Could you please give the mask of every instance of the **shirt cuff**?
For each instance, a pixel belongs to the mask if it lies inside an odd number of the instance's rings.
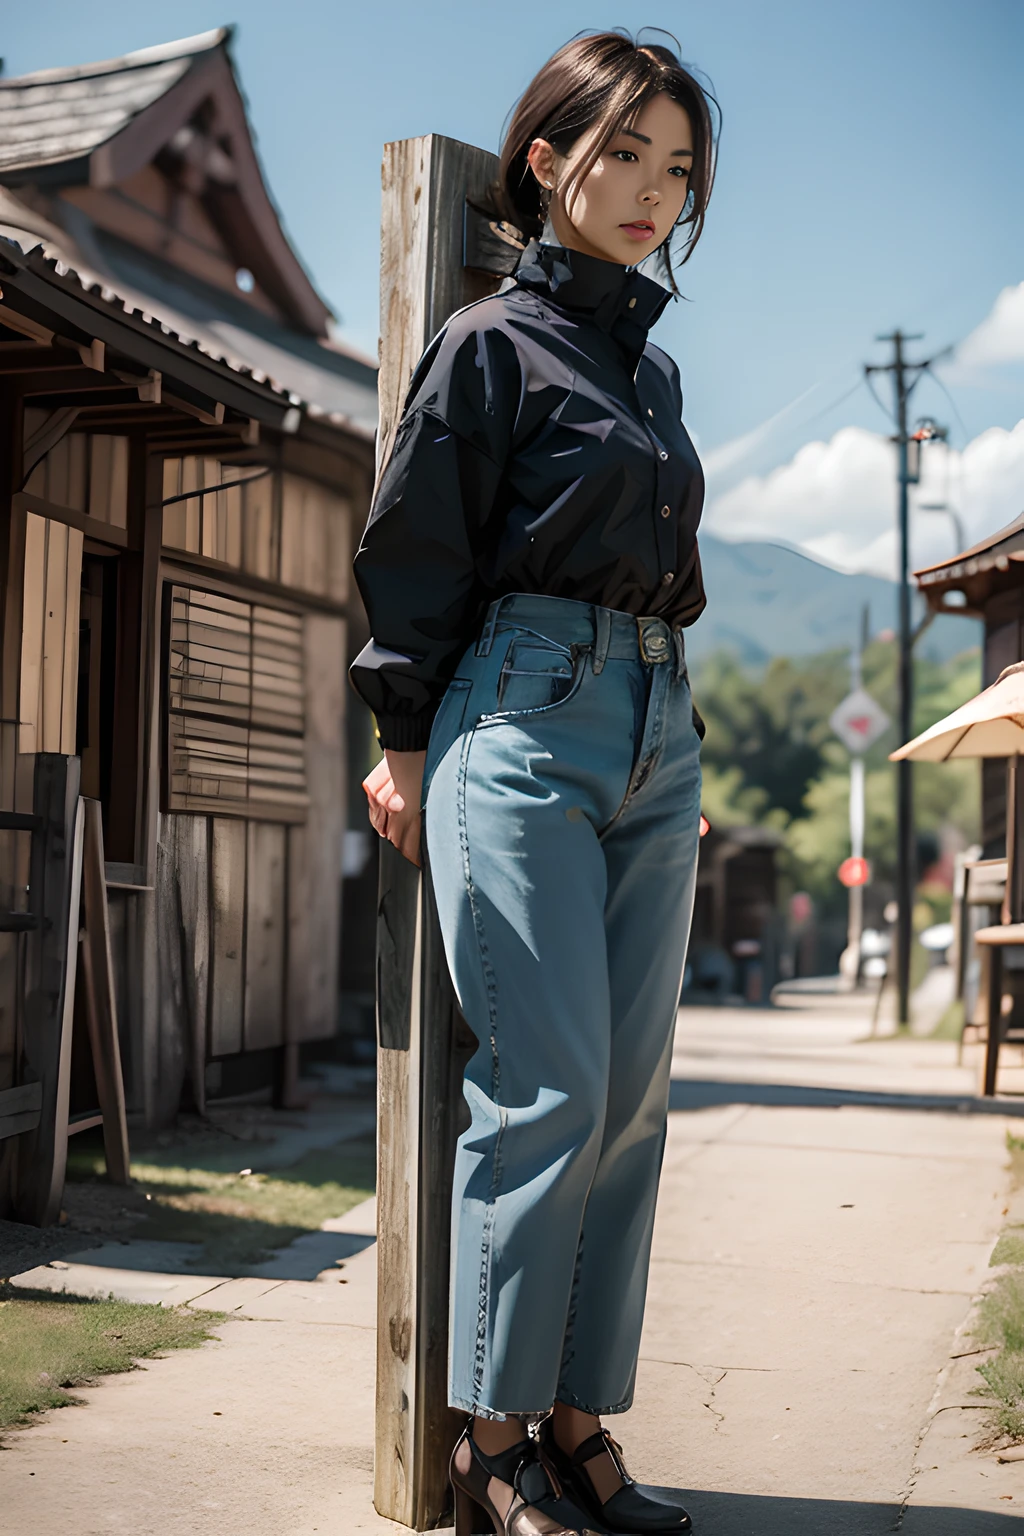
[[[431,707],[428,711],[413,715],[377,716],[378,735],[382,748],[397,751],[419,751],[427,749],[436,708]]]

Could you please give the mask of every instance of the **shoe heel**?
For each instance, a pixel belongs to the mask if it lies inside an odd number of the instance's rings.
[[[471,1495],[454,1484],[455,1524],[454,1536],[474,1536],[490,1527],[496,1531],[498,1530],[490,1516]]]

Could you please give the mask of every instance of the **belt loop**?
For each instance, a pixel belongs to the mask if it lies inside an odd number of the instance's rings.
[[[503,597],[492,602],[483,630],[477,643],[475,654],[479,657],[489,656],[494,642],[497,623],[505,598]]]
[[[595,636],[592,663],[592,671],[596,676],[603,670],[610,649],[612,614],[607,608],[595,604],[593,611]]]
[[[684,641],[682,629],[677,627],[672,630],[676,656],[676,679],[680,680],[687,677],[687,671],[685,659]]]

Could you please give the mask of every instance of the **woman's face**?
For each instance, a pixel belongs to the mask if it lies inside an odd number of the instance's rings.
[[[547,141],[535,139],[527,155],[537,180],[552,192],[550,215],[557,239],[565,247],[620,264],[635,265],[666,241],[680,216],[686,200],[693,159],[693,131],[687,111],[666,94],[662,92],[645,104],[632,125],[613,137],[579,187],[571,188],[575,165],[587,149],[585,136],[564,156],[558,155]]]

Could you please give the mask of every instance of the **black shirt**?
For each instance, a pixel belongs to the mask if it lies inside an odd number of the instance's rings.
[[[374,636],[350,669],[354,687],[377,716],[382,745],[398,750],[424,749],[438,704],[491,599],[508,592],[529,592],[577,599],[637,615],[661,615],[672,627],[692,624],[705,605],[696,538],[705,484],[696,452],[681,422],[682,402],[678,368],[646,335],[669,301],[667,290],[634,270],[556,246],[531,242],[508,289],[458,312],[429,346],[413,377],[391,456],[380,480],[354,570]]]

